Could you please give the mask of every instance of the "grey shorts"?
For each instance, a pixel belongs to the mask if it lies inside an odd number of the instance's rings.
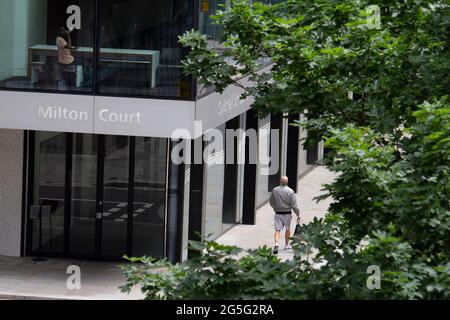
[[[290,229],[292,218],[292,214],[275,214],[274,220],[275,230],[277,231],[281,231],[284,229],[282,228]]]

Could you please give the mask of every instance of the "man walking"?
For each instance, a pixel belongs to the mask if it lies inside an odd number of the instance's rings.
[[[297,221],[300,222],[300,214],[295,193],[292,189],[288,187],[288,177],[283,176],[280,181],[280,186],[274,188],[271,194],[270,201],[270,206],[274,209],[275,213],[274,221],[275,227],[275,245],[273,251],[274,254],[277,254],[279,249],[279,241],[281,232],[285,227],[285,250],[290,249],[289,241],[291,233],[290,229],[292,218],[292,209],[297,216]]]

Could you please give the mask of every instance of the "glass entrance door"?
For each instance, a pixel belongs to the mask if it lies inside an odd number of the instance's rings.
[[[158,258],[164,257],[166,220],[167,178],[167,139],[157,138],[142,138],[85,134],[36,132],[33,136],[32,152],[35,161],[30,161],[30,168],[34,173],[33,183],[30,187],[32,196],[28,205],[29,212],[36,206],[50,208],[50,214],[42,220],[42,251],[44,255],[70,257],[112,259],[121,258],[126,254],[130,256],[152,256]],[[29,218],[29,235],[28,254],[35,255],[39,252],[39,221]]]
[[[69,253],[76,255],[86,255],[90,256],[98,254],[98,240],[96,236],[99,229],[97,221],[97,214],[100,204],[97,197],[99,185],[98,168],[99,161],[98,154],[98,137],[93,135],[85,134],[73,134],[73,150],[71,160],[72,164],[71,187],[70,231],[69,229],[70,239]]]
[[[120,257],[128,253],[128,208],[129,190],[128,186],[129,174],[130,150],[129,137],[113,136],[98,136],[86,134],[75,134],[73,142],[72,173],[72,201],[70,223],[70,253],[77,255],[92,255],[98,257]]]
[[[100,254],[104,256],[122,256],[128,253],[127,250],[129,210],[129,183],[130,141],[129,137],[117,136],[105,136],[101,138],[102,142],[102,148],[100,156],[102,164],[102,171],[100,175],[102,179],[99,194],[101,198],[99,216],[101,240]]]
[[[64,133],[52,132],[37,132],[34,138],[35,142],[32,151],[35,155],[35,161],[31,164],[34,175],[33,184],[34,191],[32,201],[34,206],[50,208],[49,216],[42,217],[41,226],[36,218],[31,220],[29,225],[33,236],[28,238],[32,241],[31,248],[32,251],[38,251],[40,243],[43,251],[58,253],[62,253],[64,249],[64,233],[66,200],[65,196],[66,148],[66,138]],[[41,239],[39,239],[39,228],[42,228]]]

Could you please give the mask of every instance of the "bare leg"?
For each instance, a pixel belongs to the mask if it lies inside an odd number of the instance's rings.
[[[275,245],[278,245],[279,244],[280,236],[280,231],[276,231],[275,234]]]
[[[286,229],[285,236],[285,246],[288,246],[289,244],[291,234],[290,229]]]

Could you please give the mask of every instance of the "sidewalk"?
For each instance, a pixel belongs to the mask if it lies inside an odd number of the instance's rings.
[[[245,249],[254,249],[266,245],[272,248],[274,244],[273,209],[267,204],[258,210],[256,220],[256,225],[238,225],[220,237],[217,242],[227,245],[233,245]],[[321,189],[323,184],[332,182],[335,175],[324,167],[317,167],[302,179],[298,182],[298,190],[297,197],[299,206],[301,213],[301,219],[303,224],[309,223],[316,217],[323,217],[333,199],[328,199],[317,203],[312,199],[324,193]],[[284,251],[284,234],[283,232],[280,241],[280,246],[279,257],[283,260],[291,258],[293,253],[292,251]],[[296,222],[295,216],[293,216],[292,226],[292,230],[294,230]]]
[[[63,299],[86,300],[134,300],[143,298],[139,290],[135,290],[129,295],[120,292],[119,287],[125,283],[119,264],[100,262],[70,260],[68,259],[53,259],[37,264],[30,258],[12,258],[0,256],[0,299]],[[81,271],[81,290],[69,290],[66,285],[67,279],[72,275],[66,273],[69,265],[76,265],[80,267]]]

